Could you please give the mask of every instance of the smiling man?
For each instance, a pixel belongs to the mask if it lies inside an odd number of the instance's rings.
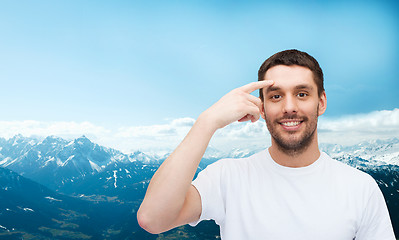
[[[273,55],[264,62],[258,72],[258,81],[233,90],[201,114],[186,137],[173,153],[168,157],[153,176],[142,204],[138,212],[138,221],[143,228],[152,233],[160,233],[184,224],[194,225],[203,220],[213,219],[220,227],[221,239],[259,239],[286,240],[291,239],[316,240],[363,240],[367,239],[390,240],[395,239],[388,211],[382,194],[376,183],[369,175],[330,158],[318,149],[317,128],[317,118],[326,111],[327,102],[323,84],[323,73],[316,60],[307,53],[296,50],[287,50]],[[240,159],[222,159],[210,165],[198,175],[197,179],[192,182],[195,172],[211,138],[216,130],[236,121],[257,121],[261,115],[265,120],[272,139],[270,148],[246,158]],[[259,89],[260,99],[249,93]]]

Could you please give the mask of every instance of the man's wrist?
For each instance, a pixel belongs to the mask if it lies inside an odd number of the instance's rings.
[[[197,126],[200,130],[213,135],[219,127],[217,125],[215,121],[208,117],[206,112],[203,112],[197,119],[195,123],[194,124],[196,128]]]

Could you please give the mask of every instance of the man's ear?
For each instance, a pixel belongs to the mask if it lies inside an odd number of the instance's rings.
[[[260,110],[261,116],[265,121],[265,115],[264,106],[264,102],[261,98],[262,104],[261,109]]]
[[[318,116],[322,115],[326,110],[327,104],[327,100],[325,91],[324,90],[319,98],[319,101]]]

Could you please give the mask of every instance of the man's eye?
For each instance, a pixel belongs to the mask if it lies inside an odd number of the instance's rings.
[[[276,100],[281,98],[281,96],[279,95],[275,95],[271,96],[271,98],[272,99]]]
[[[297,97],[298,96],[301,97],[305,97],[309,95],[306,93],[298,93]]]

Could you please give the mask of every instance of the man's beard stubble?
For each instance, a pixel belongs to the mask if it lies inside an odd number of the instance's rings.
[[[271,136],[279,149],[281,151],[291,156],[295,156],[300,154],[304,152],[310,145],[316,136],[315,132],[317,128],[318,114],[319,106],[317,106],[316,114],[313,115],[309,118],[305,116],[300,117],[296,114],[287,114],[282,117],[271,122],[270,119],[265,116],[266,122],[267,127]],[[287,120],[292,119],[298,119],[298,118],[302,119],[303,123],[306,123],[306,128],[302,135],[292,138],[295,132],[289,135],[288,139],[284,139],[284,138],[280,132],[276,131],[276,125],[280,125],[279,122],[283,119]]]

